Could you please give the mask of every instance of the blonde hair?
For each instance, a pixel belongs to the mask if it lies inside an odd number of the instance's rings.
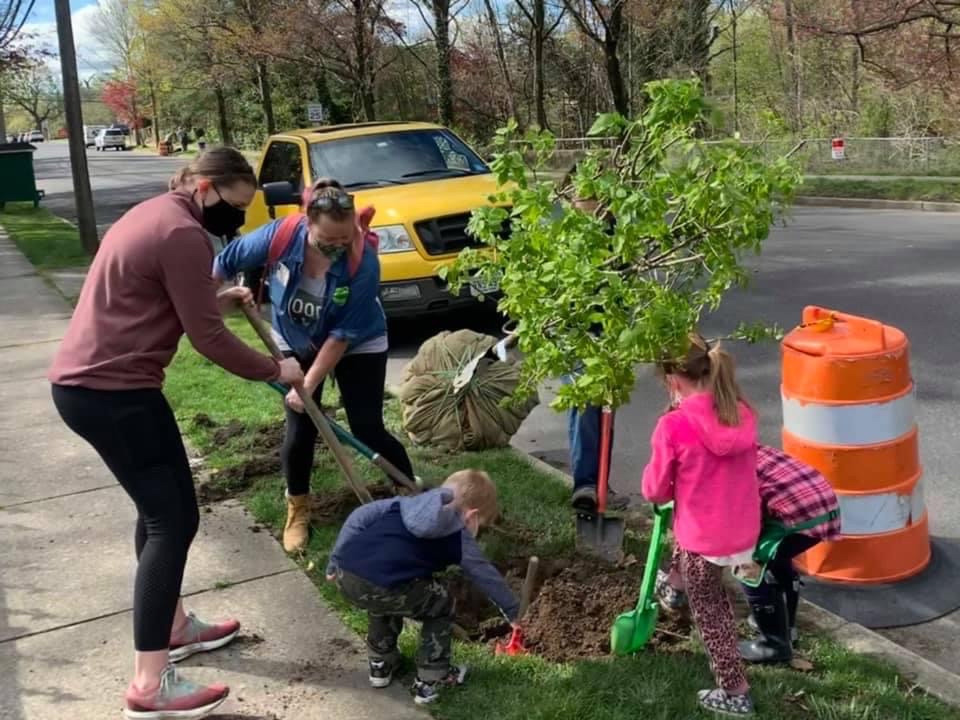
[[[239,150],[225,146],[216,146],[206,150],[196,157],[186,166],[178,170],[168,183],[169,190],[174,191],[182,188],[198,177],[209,179],[215,186],[228,187],[241,182],[256,187],[257,181],[255,173],[247,160]]]
[[[749,406],[735,378],[735,365],[734,358],[722,348],[719,340],[711,346],[699,333],[691,333],[688,338],[690,344],[684,358],[680,360],[669,360],[659,363],[659,369],[665,375],[678,375],[710,391],[714,400],[714,407],[721,425],[735,426],[740,424],[739,402]]]
[[[455,472],[443,482],[443,487],[452,489],[454,493],[453,505],[462,512],[474,509],[478,511],[480,526],[488,526],[495,522],[499,514],[496,486],[486,472],[470,469]]]
[[[337,221],[342,221],[351,218],[355,215],[355,208],[347,209],[340,207],[335,203],[331,203],[331,207],[322,209],[317,207],[311,207],[312,200],[325,197],[333,199],[348,195],[342,183],[332,178],[326,177],[321,177],[314,182],[311,188],[304,196],[304,204],[306,208],[306,213],[311,223],[317,222],[321,216],[328,216]]]

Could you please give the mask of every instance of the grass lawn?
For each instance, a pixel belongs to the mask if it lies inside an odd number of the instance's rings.
[[[919,179],[894,179],[856,180],[832,178],[814,178],[808,177],[798,189],[798,195],[822,197],[928,201],[935,202],[960,202],[960,182],[945,180]]]
[[[703,717],[694,700],[696,690],[713,686],[706,660],[694,641],[687,640],[662,651],[648,651],[630,659],[599,658],[559,664],[538,657],[496,658],[483,644],[457,643],[456,657],[472,667],[466,687],[449,693],[432,710],[435,717],[462,720],[613,720],[641,718],[675,720]],[[210,483],[241,494],[257,521],[278,532],[284,520],[283,482],[276,469],[275,450],[282,418],[280,397],[268,387],[241,381],[210,365],[185,344],[169,371],[166,390],[190,442],[206,454],[208,467],[216,471]],[[805,635],[802,650],[814,667],[806,673],[784,668],[750,670],[759,718],[846,720],[944,720],[960,718],[960,712],[922,694],[886,666],[848,652],[827,638]],[[569,492],[556,478],[537,472],[510,451],[492,451],[455,457],[413,448],[413,464],[428,482],[438,482],[454,469],[470,466],[487,470],[497,482],[503,511],[502,531],[487,533],[483,541],[492,559],[515,556],[520,549],[547,557],[571,554],[573,541],[572,517],[566,506]],[[314,531],[308,551],[299,561],[320,592],[355,631],[364,631],[365,617],[345,604],[323,577],[327,554],[338,530],[336,521],[317,522],[315,513]],[[342,484],[330,455],[319,451],[312,481],[316,496],[328,495]],[[252,479],[243,472],[257,459],[274,468]],[[415,652],[415,633],[408,627],[400,645],[409,658]],[[255,337],[238,318],[230,321],[231,327],[256,347]],[[628,550],[643,552],[643,532],[634,531],[628,541]],[[389,400],[387,418],[395,431],[399,423],[397,401]],[[372,483],[379,475],[358,458],[355,466]],[[331,391],[325,399],[328,407],[337,407],[337,398]],[[627,607],[610,607],[610,619]]]
[[[0,223],[18,247],[39,270],[43,271],[86,266],[90,264],[90,259],[81,246],[78,233],[74,226],[58,217],[43,207],[35,208],[30,203],[8,203],[4,210],[0,211]]]

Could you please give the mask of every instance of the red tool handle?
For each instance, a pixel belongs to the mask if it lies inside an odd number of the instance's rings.
[[[601,440],[598,484],[597,489],[597,512],[602,515],[606,512],[608,495],[608,486],[612,446],[613,410],[605,406],[602,411],[601,418]]]

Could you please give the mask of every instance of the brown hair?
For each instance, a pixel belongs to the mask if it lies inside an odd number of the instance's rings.
[[[337,221],[342,221],[354,217],[355,209],[345,209],[332,202],[330,208],[323,209],[316,207],[311,207],[311,202],[316,199],[325,197],[334,199],[349,195],[342,184],[333,178],[323,177],[316,180],[309,191],[304,194],[304,201],[305,211],[311,223],[317,222],[321,216],[328,216]]]
[[[683,359],[662,361],[659,365],[659,371],[665,375],[679,375],[694,383],[708,388],[714,399],[714,407],[721,424],[728,426],[735,426],[740,424],[739,402],[747,403],[735,378],[735,363],[733,357],[723,349],[718,341],[711,346],[699,333],[691,333],[688,337],[690,345]]]
[[[449,476],[442,486],[452,489],[455,495],[454,506],[463,512],[477,508],[480,526],[485,526],[492,524],[499,515],[496,486],[486,472],[469,469],[456,472]]]
[[[239,150],[225,146],[218,146],[209,148],[193,159],[191,163],[177,171],[169,182],[169,190],[174,191],[186,186],[191,180],[200,177],[210,179],[215,186],[228,187],[242,182],[255,187],[257,182],[255,173],[247,160]]]

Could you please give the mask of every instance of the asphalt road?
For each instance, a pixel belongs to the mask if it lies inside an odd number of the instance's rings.
[[[87,149],[87,154],[98,228],[100,235],[131,206],[150,196],[166,191],[166,182],[185,161],[174,158],[165,158],[125,151],[108,150],[100,152],[91,147]],[[68,147],[65,141],[36,143],[37,151],[33,158],[38,187],[46,192],[42,205],[64,218],[75,221],[76,215]]]
[[[703,330],[709,336],[725,334],[741,320],[774,322],[788,329],[798,324],[803,306],[813,304],[879,319],[905,330],[912,344],[912,368],[916,383],[926,497],[933,535],[960,544],[960,494],[956,472],[960,425],[956,416],[960,405],[960,274],[956,270],[960,240],[960,214],[803,208],[796,211],[787,226],[774,229],[761,256],[750,261],[754,276],[750,288],[732,294],[718,313],[705,322]],[[165,188],[166,181],[182,161],[124,153],[98,153],[88,152],[99,225],[102,229],[131,205]],[[639,496],[639,475],[648,455],[650,433],[666,397],[649,369],[640,369],[632,402],[618,412],[612,485],[619,491]],[[777,445],[780,425],[780,357],[776,343],[734,347],[741,384],[760,414],[763,440]],[[557,466],[565,466],[567,453],[564,417],[548,409],[549,392],[544,393],[544,403],[532,413],[513,443]],[[952,640],[960,628],[960,616],[956,614],[924,625],[888,632],[898,641],[960,674],[960,651]],[[424,339],[441,330],[467,326],[495,333],[498,324],[487,314],[398,323],[391,326],[393,377]],[[47,191],[44,205],[71,220],[74,216],[66,144],[40,144],[35,160],[40,187]],[[947,581],[960,594],[960,577]]]

